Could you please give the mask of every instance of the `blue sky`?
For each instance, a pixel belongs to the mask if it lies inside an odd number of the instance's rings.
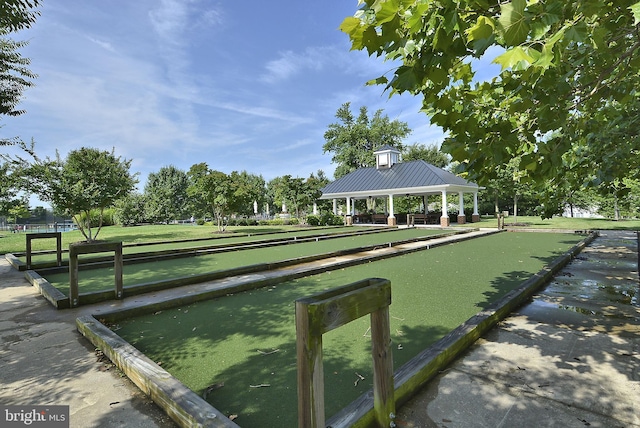
[[[63,157],[71,150],[85,146],[109,150],[132,161],[132,172],[140,173],[140,191],[148,174],[170,164],[186,171],[194,163],[207,162],[211,168],[228,173],[234,170],[260,174],[267,180],[287,174],[304,178],[321,168],[331,178],[335,168],[328,153],[323,155],[324,133],[342,103],[351,102],[354,113],[364,104],[371,113],[380,108],[392,119],[405,120],[413,131],[405,143],[439,144],[443,136],[441,129],[430,126],[428,117],[419,112],[420,99],[408,96],[388,98],[381,86],[367,87],[364,82],[391,70],[392,65],[358,51],[351,51],[348,37],[337,29],[344,18],[357,11],[357,0],[296,1],[122,0],[97,1],[68,0],[43,2],[42,14],[32,28],[13,36],[30,42],[22,54],[32,59],[31,70],[38,74],[35,87],[28,89],[21,105],[28,112],[21,117],[3,119],[2,137],[34,138],[39,156],[54,156],[56,148]]]

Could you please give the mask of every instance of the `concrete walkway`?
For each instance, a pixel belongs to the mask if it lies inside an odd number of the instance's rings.
[[[638,278],[636,236],[634,232],[608,232],[604,232],[555,278],[553,282],[530,303],[502,322],[485,337],[481,339],[461,358],[427,385],[420,393],[398,411],[396,423],[399,428],[460,427],[640,427],[640,294]]]
[[[173,422],[150,400],[144,395],[108,361],[100,359],[91,344],[76,331],[75,322],[79,311],[55,310],[24,278],[24,273],[14,270],[2,256],[0,260],[0,405],[70,405],[70,427],[174,427]]]
[[[533,302],[503,322],[399,411],[397,427],[553,426],[640,427],[640,315],[634,232],[606,232],[589,247]],[[70,404],[71,427],[170,427],[175,426],[162,411],[145,397],[107,361],[100,358],[90,344],[75,331],[76,316],[108,310],[124,302],[115,302],[72,310],[54,310],[25,279],[2,258],[0,267],[0,405]],[[140,304],[138,297],[124,305]]]

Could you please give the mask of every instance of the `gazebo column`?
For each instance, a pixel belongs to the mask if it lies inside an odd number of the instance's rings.
[[[313,215],[317,215],[318,213],[318,207],[316,202],[314,202],[313,205]]]
[[[450,221],[447,209],[447,194],[445,190],[441,191],[442,197],[442,215],[440,221],[441,227],[446,227],[450,226]]]
[[[333,201],[333,214],[336,215],[337,215],[337,199],[334,198]]]
[[[472,217],[472,222],[479,222],[480,220],[480,216],[478,212],[478,192],[474,192],[474,205]]]
[[[457,220],[458,224],[465,224],[466,222],[466,217],[464,213],[464,207],[463,192],[459,192],[459,207]]]
[[[351,199],[352,198],[348,197],[346,199],[346,225],[352,225],[353,220],[352,215]]]
[[[391,193],[388,198],[389,204],[389,208],[388,225],[391,226],[395,226],[397,225],[397,221],[394,214],[394,205],[393,196]]]

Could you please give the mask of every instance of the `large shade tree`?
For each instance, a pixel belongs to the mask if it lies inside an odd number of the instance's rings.
[[[415,144],[406,146],[405,147],[402,153],[402,157],[403,161],[423,160],[439,168],[446,168],[450,163],[450,156],[440,150],[436,144],[427,145],[416,143]]]
[[[192,202],[192,207],[201,215],[212,215],[215,219],[218,230],[221,232],[225,231],[228,223],[226,221],[227,217],[230,213],[233,202],[233,195],[234,193],[233,184],[228,175],[223,172],[210,169],[206,163],[200,163],[192,166],[187,173],[190,183],[187,190]]]
[[[22,56],[20,50],[28,43],[23,41],[15,41],[8,36],[12,33],[30,27],[35,21],[40,12],[36,10],[40,4],[40,0],[1,0],[0,5],[0,118],[19,116],[25,112],[17,107],[23,97],[24,91],[33,85],[33,80],[36,76],[29,69],[30,60]],[[23,204],[23,200],[16,197],[19,192],[13,171],[24,160],[9,157],[6,153],[0,153],[0,215],[6,215],[9,208],[14,208]],[[25,143],[17,136],[9,137],[0,135],[0,146],[19,145],[28,153],[33,153],[33,146]]]
[[[30,27],[40,14],[37,8],[40,4],[40,0],[1,0],[0,5],[0,117],[9,116],[17,116],[23,114],[24,110],[17,108],[26,89],[32,86],[36,75],[29,70],[30,60],[22,56],[19,50],[25,46],[27,42],[14,40],[8,37],[12,33]],[[31,147],[24,143],[17,137],[1,137],[0,146],[14,144],[19,144],[30,151]]]
[[[245,171],[238,172],[234,171],[228,176],[233,186],[233,202],[231,206],[232,211],[236,214],[249,216],[254,214],[254,205],[257,210],[262,207],[266,199],[265,194],[265,181],[262,176],[249,173]]]
[[[557,211],[556,187],[565,185],[565,171],[573,171],[574,186],[610,186],[633,174],[640,166],[640,120],[640,2],[633,0],[526,1],[448,0],[363,0],[355,16],[346,18],[340,27],[352,40],[352,48],[396,62],[393,71],[370,82],[384,85],[391,94],[409,92],[423,97],[423,109],[431,118],[431,122],[442,127],[448,134],[442,146],[479,185],[496,176],[499,166],[515,157],[518,169],[524,172],[523,180],[540,189],[547,216]],[[494,79],[480,81],[476,75],[478,69],[491,60],[502,68]]]
[[[188,199],[187,189],[189,185],[187,174],[183,171],[172,165],[162,167],[158,172],[150,173],[147,179],[144,190],[145,208],[145,217],[150,220],[156,222],[164,222],[169,223],[170,221],[187,217]]]
[[[40,6],[41,0],[2,0],[0,3],[0,27],[4,29],[8,32],[12,32],[27,28],[28,28],[33,24],[40,13],[36,8]]]
[[[388,116],[384,115],[382,110],[377,110],[370,118],[366,107],[362,106],[357,117],[351,112],[350,103],[346,102],[338,109],[335,115],[339,122],[330,124],[324,136],[326,142],[323,146],[323,152],[333,153],[332,162],[337,164],[334,177],[339,178],[359,168],[376,165],[374,151],[386,145],[402,150],[402,140],[412,132],[407,123],[397,120],[390,120]]]
[[[146,222],[148,220],[145,213],[145,195],[138,193],[132,192],[114,202],[114,219],[116,223],[125,226],[132,226]]]
[[[73,218],[87,242],[95,241],[101,229],[104,209],[113,206],[115,201],[123,197],[133,190],[137,181],[136,177],[130,173],[131,161],[116,157],[113,152],[103,151],[93,148],[81,148],[70,152],[64,160],[58,155],[55,159],[37,160],[25,171],[29,183],[28,188],[38,195],[39,199],[46,202],[50,202],[57,211]],[[91,214],[94,210],[98,212],[99,218],[96,231],[91,222]]]
[[[16,205],[18,193],[16,186],[16,177],[14,173],[11,169],[9,163],[0,163],[0,216],[6,216],[9,208],[11,208]]]

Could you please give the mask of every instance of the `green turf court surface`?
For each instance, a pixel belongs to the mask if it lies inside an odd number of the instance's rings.
[[[192,275],[223,270],[260,263],[266,263],[319,254],[357,247],[387,243],[393,241],[442,234],[442,230],[432,229],[415,229],[411,228],[389,232],[360,235],[324,240],[261,248],[234,251],[194,257],[164,260],[145,263],[125,265],[123,269],[123,281],[125,287],[155,281],[186,277]],[[79,289],[81,294],[90,292],[110,290],[114,288],[113,281],[114,275],[113,268],[103,268],[79,272]],[[46,279],[67,296],[69,289],[69,276],[67,272],[58,274],[47,274]]]
[[[299,238],[297,239],[318,235],[324,235],[328,236],[349,233],[355,233],[376,230],[383,230],[382,228],[364,227],[333,227],[324,229],[318,228],[302,228],[294,230],[276,232],[221,234],[213,236],[207,239],[202,239],[195,241],[180,241],[135,243],[135,245],[123,240],[123,254],[129,255],[149,252],[198,248],[210,246],[220,246],[241,243],[248,243],[267,240],[277,240]],[[32,263],[36,264],[56,261],[56,254],[34,254],[32,257]],[[51,245],[55,245],[55,241],[52,237],[43,240]],[[22,255],[17,258],[25,263],[26,255]],[[63,260],[68,260],[67,253],[63,253]],[[38,243],[42,240],[35,240],[31,243]],[[104,255],[110,255],[105,252]]]
[[[370,277],[390,278],[392,284],[391,331],[394,365],[396,369],[450,331],[521,283],[583,238],[575,235],[526,233],[502,233],[304,278],[274,286],[134,318],[113,326],[114,330],[194,391],[200,394],[210,385],[224,382],[224,386],[211,392],[206,399],[226,415],[238,414],[237,423],[243,427],[296,427],[297,407],[294,301],[301,297]],[[324,335],[324,360],[326,413],[328,417],[372,387],[368,316]]]

